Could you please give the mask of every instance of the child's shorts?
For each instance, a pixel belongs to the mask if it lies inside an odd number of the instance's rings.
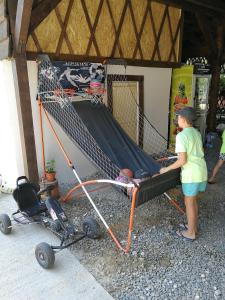
[[[207,183],[205,180],[204,182],[192,183],[182,183],[182,190],[184,195],[187,196],[192,197],[197,196],[199,192],[204,192],[206,188]]]
[[[225,161],[225,153],[220,153],[219,155],[219,159]]]

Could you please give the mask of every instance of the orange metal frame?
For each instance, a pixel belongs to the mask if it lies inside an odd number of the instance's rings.
[[[127,240],[127,244],[125,248],[121,245],[121,243],[117,238],[111,229],[108,226],[107,230],[111,236],[115,243],[119,249],[126,253],[128,253],[131,245],[131,236],[133,228],[133,224],[134,214],[136,202],[136,197],[138,190],[139,189],[135,187],[132,196],[132,200],[130,214],[128,231]],[[83,186],[90,185],[98,183],[98,180],[93,180],[91,181],[84,182],[80,184],[79,183],[76,187],[75,186],[73,191],[77,190]],[[65,200],[62,202],[66,202]]]
[[[65,196],[61,198],[62,203],[63,202],[67,202],[71,199],[71,195],[77,190],[77,185],[75,186],[71,189],[69,191]],[[110,185],[109,184],[105,184],[105,185],[100,187],[89,190],[88,191],[89,193],[102,189],[106,188]],[[84,192],[80,192],[82,193],[76,194],[76,198],[82,197],[84,194]]]
[[[138,187],[134,187],[133,189],[131,206],[129,222],[127,240],[126,247],[123,247],[121,243],[117,238],[110,227],[108,226],[103,217],[99,214],[100,217],[108,232],[119,249],[126,253],[129,252],[131,245],[131,236],[133,228],[133,224],[134,214],[136,202],[137,192],[139,191]],[[38,100],[39,109],[40,123],[41,136],[42,152],[42,162],[44,175],[45,177],[45,156],[44,145],[43,124],[43,120],[42,111],[44,112],[50,128],[55,138],[58,143],[66,161],[67,161],[68,166],[75,170],[73,165],[66,152],[52,124],[47,112],[44,108],[42,104],[40,97]],[[62,201],[67,202],[71,194],[82,187],[85,193],[84,186],[90,185],[97,184],[101,183],[101,180],[90,180],[92,181],[82,182],[69,191],[66,196]],[[180,207],[177,202],[169,197],[169,201],[177,208],[179,212],[184,213],[184,212]],[[119,184],[115,182],[111,183]],[[97,189],[91,190],[93,191]]]

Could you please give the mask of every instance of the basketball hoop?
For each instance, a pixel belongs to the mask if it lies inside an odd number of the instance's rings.
[[[101,89],[88,88],[84,90],[86,91],[85,92],[88,94],[93,95],[102,95],[106,93],[106,89],[100,88]]]
[[[67,94],[68,97],[72,97],[75,96],[76,92],[74,89],[57,89],[53,91],[54,96],[57,96],[58,97],[63,95],[63,93]]]
[[[92,88],[94,87],[85,89],[85,93],[88,95],[89,95],[91,103],[93,104],[97,104],[102,103],[102,99],[104,94],[106,93],[106,89],[102,88]]]

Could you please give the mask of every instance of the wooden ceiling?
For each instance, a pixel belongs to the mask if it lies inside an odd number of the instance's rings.
[[[223,41],[218,41],[218,39],[225,39],[224,31],[225,24],[224,20],[225,10],[225,1],[221,0],[163,0],[164,3],[169,3],[182,8],[184,12],[183,42],[182,43],[182,61],[185,62],[187,58],[194,57],[206,57],[210,61],[216,56],[221,56],[221,60],[225,62],[225,55],[219,52],[224,52],[223,47]],[[220,49],[218,52],[218,46]]]
[[[183,39],[182,52],[182,61],[185,62],[188,57],[206,56],[209,59],[215,51],[213,51],[214,46],[213,45],[216,41],[218,33],[218,26],[220,25],[224,28],[225,20],[224,22],[225,8],[225,1],[221,0],[157,0],[159,2],[172,5],[183,9],[184,13]],[[37,26],[54,7],[56,7],[60,0],[34,0],[30,26],[30,33]],[[225,54],[221,60],[225,61]]]
[[[101,0],[62,0],[43,21],[37,26],[35,26],[41,21],[40,14],[32,14],[26,50],[28,59],[36,58],[38,53],[44,53],[54,60],[72,60],[72,61],[93,59],[99,61],[103,61],[109,58],[121,58],[126,60],[128,64],[162,66],[166,67],[180,64],[181,43],[182,17],[181,9],[154,1],[142,0],[142,5],[139,6],[140,0]],[[46,1],[38,3],[33,10],[39,10],[42,3],[46,5]]]
[[[225,62],[225,55],[223,46],[224,42],[225,23],[224,19],[225,11],[225,0],[154,0],[164,4],[168,4],[183,9],[184,15],[182,50],[182,56],[181,61],[185,62],[187,58],[200,56],[205,56],[209,60],[219,56],[220,57],[220,61]],[[34,30],[49,14],[60,2],[62,0],[33,0],[33,3],[29,28],[29,33],[32,33]],[[7,2],[9,7],[13,7],[15,13],[16,5],[17,1],[24,2],[21,0],[0,0],[2,3]],[[15,20],[15,15],[13,20],[13,14],[9,14],[10,20],[10,28]],[[13,35],[13,31],[11,27],[11,32]],[[132,0],[129,0],[132,4]]]

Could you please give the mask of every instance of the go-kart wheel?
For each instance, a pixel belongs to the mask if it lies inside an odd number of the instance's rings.
[[[0,214],[0,231],[4,234],[10,234],[12,230],[11,220],[10,219],[8,215],[6,214]]]
[[[100,238],[101,234],[100,229],[100,227],[98,223],[95,219],[91,217],[88,217],[84,220],[83,225],[83,230],[85,234],[86,234],[88,238],[95,239]]]
[[[55,260],[55,254],[53,250],[50,245],[44,242],[39,244],[38,244],[35,249],[35,256],[39,264],[45,269],[49,269],[53,267]]]

